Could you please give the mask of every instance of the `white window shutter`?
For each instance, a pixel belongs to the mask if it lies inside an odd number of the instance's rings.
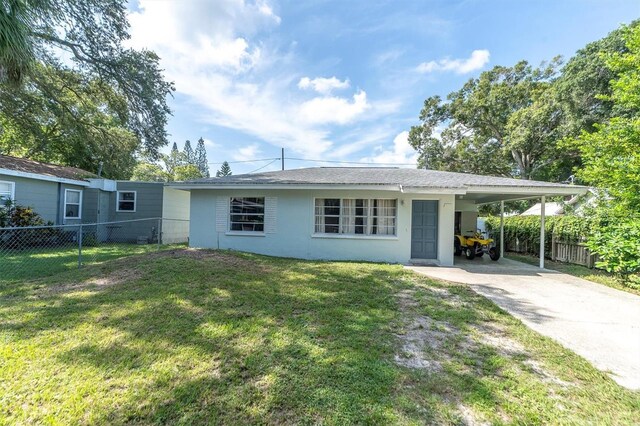
[[[266,197],[265,200],[265,233],[271,234],[276,233],[277,225],[277,197]]]
[[[227,232],[227,223],[229,215],[229,198],[225,197],[219,196],[216,201],[216,213],[215,211],[216,219],[216,232]]]

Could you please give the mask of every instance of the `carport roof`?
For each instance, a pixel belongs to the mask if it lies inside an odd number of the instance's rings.
[[[380,167],[315,167],[269,172],[200,179],[172,184],[175,188],[190,189],[249,189],[253,188],[292,189],[332,188],[339,189],[373,189],[396,190],[403,192],[429,193],[433,192],[465,195],[465,198],[475,198],[470,194],[500,195],[513,193],[519,197],[525,196],[575,194],[583,192],[587,189],[581,186],[490,176],[430,170]]]

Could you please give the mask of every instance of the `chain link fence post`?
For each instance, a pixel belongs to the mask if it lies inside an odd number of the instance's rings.
[[[82,266],[82,245],[83,231],[82,224],[79,225],[78,244],[78,268],[80,269]]]

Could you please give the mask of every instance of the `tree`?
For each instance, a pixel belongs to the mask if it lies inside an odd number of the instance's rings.
[[[210,177],[209,167],[207,159],[205,145],[204,140],[201,136],[198,141],[195,151],[194,155],[195,157],[196,163],[201,173],[202,177],[206,177],[206,178]]]
[[[553,147],[548,145],[553,136],[553,128],[557,125],[556,113],[551,106],[538,101],[545,98],[561,62],[559,57],[535,69],[523,60],[512,67],[496,66],[491,70],[483,72],[478,78],[469,80],[460,90],[449,94],[445,103],[439,96],[428,97],[420,114],[421,125],[411,127],[409,142],[420,154],[419,165],[423,167],[445,170],[510,176],[531,179],[539,169],[549,164],[547,156]],[[534,136],[540,128],[545,128],[545,137]],[[533,123],[529,120],[533,117],[537,118]],[[523,129],[528,136],[522,137]]]
[[[622,28],[627,51],[603,55],[603,59],[615,76],[611,83],[611,95],[604,98],[612,103],[616,115],[603,123],[594,125],[595,131],[590,133],[585,131],[574,142],[582,155],[583,167],[577,171],[579,177],[590,184],[604,189],[606,194],[593,214],[599,219],[596,230],[587,243],[592,252],[599,254],[601,260],[597,265],[613,272],[626,275],[640,271],[640,25]]]
[[[174,142],[171,150],[169,154],[162,157],[167,175],[169,181],[173,181],[178,167],[186,165],[186,162],[183,153],[178,150],[177,143]]]
[[[99,163],[103,163],[103,175],[108,178],[122,179],[129,177],[136,162],[135,157],[139,145],[136,136],[126,128],[121,118],[125,113],[125,103],[123,98],[96,79],[87,78],[78,72],[35,64],[33,74],[39,81],[39,88],[29,83],[18,89],[0,90],[0,153],[68,165],[96,172]]]
[[[189,140],[186,140],[183,148],[183,152],[185,160],[188,164],[192,164],[197,166],[197,159],[196,159],[194,151]]]
[[[232,172],[228,162],[224,161],[221,166],[221,167],[216,173],[216,177],[221,177],[228,176],[232,175]]]
[[[167,174],[162,167],[157,164],[153,163],[145,162],[139,162],[135,167],[131,176],[130,180],[134,181],[155,182],[164,182],[168,180]]]
[[[3,99],[0,109],[5,121],[15,113],[4,100],[17,96],[23,103],[38,97],[42,100],[41,105],[56,123],[68,127],[68,120],[74,120],[79,133],[90,134],[95,131],[95,124],[90,120],[81,120],[82,115],[73,113],[78,105],[91,104],[94,97],[100,97],[111,111],[117,111],[117,126],[133,135],[136,145],[136,151],[154,158],[159,157],[159,149],[167,143],[166,124],[169,111],[165,98],[174,90],[173,84],[163,80],[158,56],[151,51],[126,48],[122,44],[129,38],[126,0],[52,0],[42,1],[20,0],[3,0],[0,5],[0,95]],[[57,81],[51,81],[52,76],[69,78],[68,72],[77,73],[84,82],[93,84],[91,91],[60,90]],[[21,121],[14,121],[10,131],[49,142],[47,131],[26,125]],[[103,158],[91,158],[95,167]],[[65,58],[61,60],[61,51],[65,51]]]
[[[202,178],[201,172],[196,165],[190,164],[185,164],[176,167],[173,178],[172,180],[177,181],[182,181],[198,179]]]

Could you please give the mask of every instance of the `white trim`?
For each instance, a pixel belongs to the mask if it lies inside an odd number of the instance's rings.
[[[229,231],[225,232],[225,235],[230,236],[241,236],[260,237],[264,237],[266,236],[264,232],[256,231]]]
[[[225,234],[228,235],[247,235],[262,236],[265,234],[266,218],[266,196],[232,196],[228,197],[227,212],[227,226]],[[263,220],[262,224],[263,230],[261,231],[247,231],[239,230],[241,231],[231,229],[234,223],[231,218],[234,215],[232,211],[233,206],[231,201],[234,199],[245,199],[250,198],[262,199],[263,201],[262,205],[263,209],[263,213],[251,213],[245,215],[254,216],[262,216]]]
[[[64,219],[71,219],[78,220],[82,218],[82,210],[83,192],[82,190],[65,188],[64,202],[63,209],[64,209],[63,214]],[[68,192],[79,192],[79,203],[67,203],[67,196]],[[78,205],[78,217],[71,217],[67,216],[67,205]]]
[[[57,182],[74,185],[86,187],[90,186],[90,182],[82,180],[76,180],[51,176],[44,175],[35,173],[25,172],[2,168],[0,168],[0,174],[6,175],[26,178],[46,181]]]
[[[397,238],[399,226],[399,212],[400,200],[396,198],[364,197],[351,196],[344,197],[326,196],[324,197],[312,197],[311,214],[311,236],[315,238],[322,238],[322,236],[327,236],[324,238],[338,238],[371,239],[388,239]],[[346,199],[358,199],[367,200],[367,210],[366,215],[367,219],[372,218],[372,205],[371,201],[376,200],[391,200],[395,201],[395,217],[394,234],[370,234],[372,225],[371,221],[367,220],[366,229],[367,233],[361,234],[342,233],[343,223],[343,205],[342,201]],[[339,214],[338,233],[328,233],[316,232],[316,199],[340,199]]]
[[[137,209],[137,191],[133,190],[120,190],[116,191],[116,212],[123,213],[135,213]],[[119,206],[120,200],[120,193],[134,193],[134,200],[121,200],[124,202],[129,202],[133,201],[133,210],[121,210]]]
[[[530,186],[525,187],[503,186],[474,186],[467,188],[466,194],[512,194],[537,195],[539,196],[544,195],[570,195],[583,194],[587,192],[589,188],[582,186],[560,186],[556,187],[552,186]]]
[[[5,183],[10,184],[11,189],[10,192],[10,200],[14,201],[15,199],[15,186],[16,186],[15,182],[11,181],[8,181],[0,180],[0,184],[4,184]]]
[[[372,234],[368,235],[360,234],[342,234],[320,233],[312,233],[310,238],[344,239],[367,240],[399,240],[399,237],[396,235],[380,235]]]

